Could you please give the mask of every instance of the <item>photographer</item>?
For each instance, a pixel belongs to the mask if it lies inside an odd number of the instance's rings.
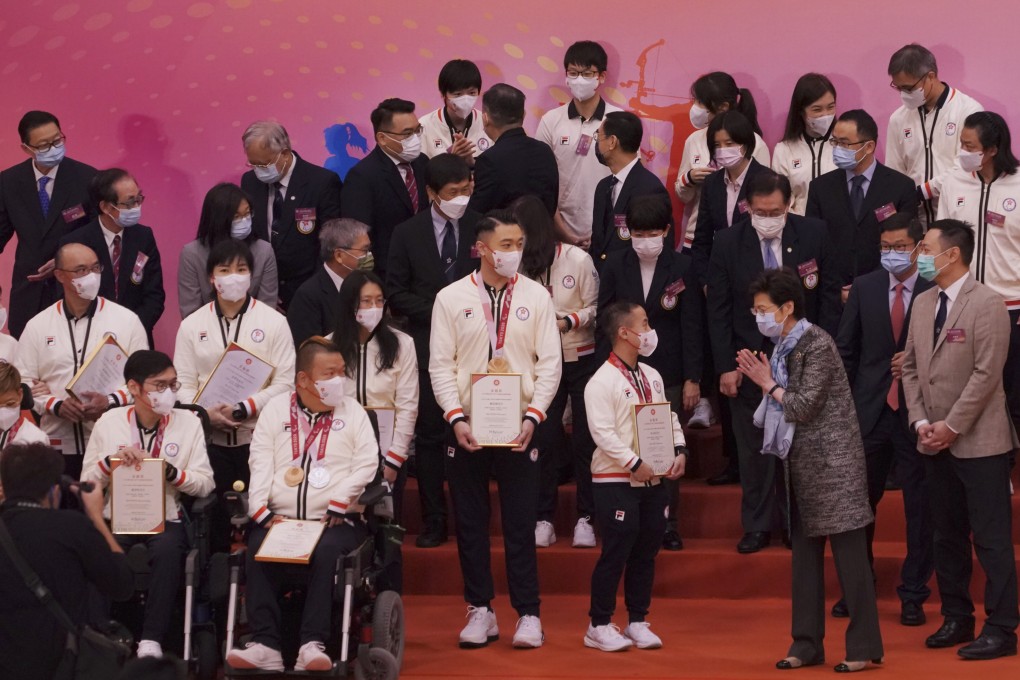
[[[65,460],[58,451],[45,444],[9,445],[0,458],[0,477],[6,496],[0,515],[18,551],[74,622],[80,624],[86,620],[88,584],[92,584],[105,596],[123,600],[132,594],[133,579],[125,557],[109,531],[100,533],[87,516],[101,515],[102,507],[86,499],[85,514],[58,510],[63,494],[78,494],[77,482],[66,487],[60,482]],[[24,680],[51,680],[60,662],[67,642],[67,632],[29,589],[5,550],[0,549],[0,677]]]

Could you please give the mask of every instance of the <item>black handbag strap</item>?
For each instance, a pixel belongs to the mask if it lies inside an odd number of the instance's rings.
[[[69,633],[75,636],[79,634],[78,628],[53,596],[51,592],[43,583],[34,570],[30,567],[16,547],[2,516],[0,516],[0,541],[6,553],[20,574],[26,586]]]

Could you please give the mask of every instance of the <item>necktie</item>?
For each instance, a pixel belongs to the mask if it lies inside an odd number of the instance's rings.
[[[111,256],[114,282],[114,300],[117,300],[119,296],[119,274],[121,254],[121,234],[116,234],[113,239]]]
[[[850,195],[851,206],[856,219],[860,219],[862,208],[863,208],[864,196],[863,184],[866,178],[862,175],[857,175],[852,178],[852,187]]]
[[[273,183],[274,195],[272,210],[271,239],[275,240],[279,234],[279,225],[285,198],[280,182]]]
[[[618,178],[614,175],[611,175],[609,182],[609,201],[611,206],[615,207],[616,197],[616,187],[619,182]]]
[[[775,257],[772,246],[775,241],[776,240],[773,238],[763,240],[764,248],[764,268],[767,270],[779,269],[780,267]]]
[[[444,229],[440,254],[443,266],[448,282],[453,282],[456,276],[456,242],[454,232],[454,228],[451,222],[447,221]]]
[[[409,195],[413,212],[417,213],[419,209],[419,200],[417,184],[412,167],[409,163],[400,163],[399,165],[403,171],[405,185]]]
[[[38,181],[38,194],[43,216],[45,217],[48,212],[50,204],[50,198],[46,190],[46,186],[52,179],[48,177],[41,177]]]
[[[939,306],[936,315],[934,325],[934,330],[933,347],[938,341],[939,336],[940,336],[947,317],[947,309],[948,297],[944,291],[939,293]]]
[[[894,289],[894,297],[891,308],[890,315],[893,337],[897,347],[898,348],[902,333],[905,316],[905,310],[902,295],[904,287],[903,283],[897,283]],[[899,396],[898,392],[899,380],[894,377],[887,396],[886,402],[893,411],[899,410]]]

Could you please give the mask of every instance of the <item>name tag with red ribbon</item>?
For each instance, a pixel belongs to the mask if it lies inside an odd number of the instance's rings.
[[[898,212],[892,203],[888,203],[874,210],[874,213],[878,222],[882,222]]]

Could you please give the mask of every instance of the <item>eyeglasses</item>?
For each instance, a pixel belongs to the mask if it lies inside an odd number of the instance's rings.
[[[45,152],[55,147],[63,147],[66,141],[66,135],[61,134],[59,138],[51,142],[40,144],[42,145],[35,146],[25,143],[26,146],[38,152]]]
[[[770,311],[778,310],[780,306],[772,305],[771,308],[757,308],[753,307],[749,310],[752,316],[756,316],[760,314],[764,314]]]
[[[117,202],[113,204],[120,208],[125,208],[130,209],[141,206],[144,202],[146,197],[140,192],[137,197],[130,199],[125,202]]]
[[[778,218],[785,217],[787,213],[785,210],[769,212],[752,210],[751,215],[758,218]]]
[[[833,147],[851,148],[851,147],[865,144],[873,140],[864,140],[853,142],[844,139],[830,138],[827,142]]]
[[[421,135],[423,132],[423,125],[419,125],[410,132],[387,131],[385,130],[381,130],[379,131],[392,136],[400,139],[404,139],[412,135]]]
[[[74,278],[79,278],[90,273],[101,274],[103,270],[103,265],[97,263],[90,267],[82,266],[76,268],[72,270],[64,269],[59,269],[61,271],[72,274]]]
[[[377,307],[382,308],[386,306],[386,298],[377,298],[373,299],[369,298],[362,298],[359,302],[359,308],[363,309],[368,308]]]
[[[599,75],[599,71],[590,69],[584,71],[580,71],[569,69],[565,71],[567,77],[573,79],[579,77],[579,76],[588,79],[595,78]]]
[[[920,78],[911,85],[906,87],[902,86],[898,86],[895,82],[890,82],[890,87],[900,92],[912,92],[916,87],[922,81],[927,77],[928,73],[927,73]]]
[[[890,252],[901,253],[911,253],[917,249],[917,245],[903,244],[885,245],[884,243],[880,247],[880,253],[886,254]]]
[[[266,164],[262,164],[252,163],[250,161],[245,164],[247,167],[261,169],[266,169],[273,166],[278,162],[280,157],[282,156],[283,150],[281,150],[277,155],[277,157],[271,162]]]
[[[168,388],[175,394],[183,387],[179,381],[175,381],[171,383],[160,381],[154,383],[150,383],[153,387],[152,391],[160,393],[164,393]]]

